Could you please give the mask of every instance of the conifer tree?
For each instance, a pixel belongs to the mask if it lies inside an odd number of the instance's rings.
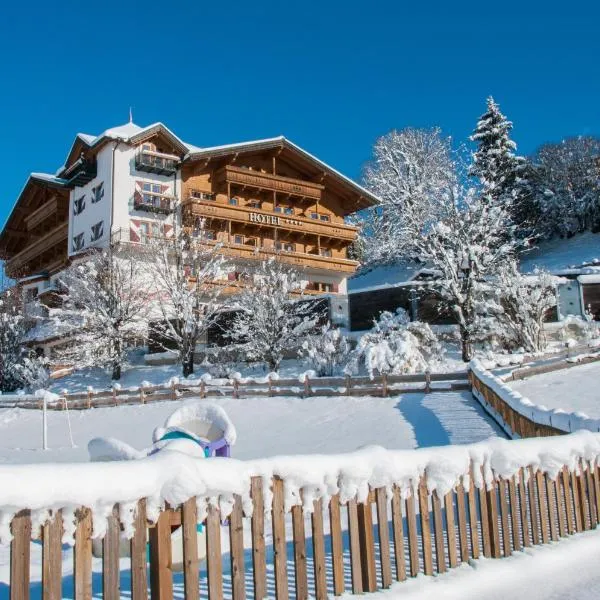
[[[502,113],[497,103],[490,95],[487,100],[487,110],[480,118],[470,139],[477,144],[477,149],[473,155],[473,161],[469,171],[470,175],[479,179],[481,185],[483,197],[489,202],[496,203],[510,203],[517,206],[522,198],[527,192],[527,186],[525,178],[527,167],[527,161],[522,157],[516,155],[516,143],[509,137],[513,125]]]

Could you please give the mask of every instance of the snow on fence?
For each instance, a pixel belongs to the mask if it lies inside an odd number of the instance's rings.
[[[305,374],[295,379],[279,379],[275,374],[262,378],[243,378],[221,379],[206,377],[197,380],[179,381],[175,379],[166,384],[125,388],[115,387],[111,390],[100,391],[91,389],[85,392],[63,394],[48,403],[48,409],[53,410],[93,408],[123,404],[133,404],[182,399],[188,397],[215,397],[229,395],[234,397],[257,396],[326,396],[361,395],[393,396],[408,392],[429,392],[433,389],[469,389],[467,372],[449,373],[426,373],[403,375],[385,375],[373,377],[315,377]],[[34,409],[41,408],[41,398],[31,395],[0,395],[0,406],[16,406]]]
[[[43,599],[62,599],[65,585],[62,542],[72,545],[74,598],[93,597],[93,538],[101,541],[102,597],[117,599],[123,594],[134,599],[171,600],[174,596],[199,599],[199,584],[207,587],[209,600],[275,597],[279,600],[372,592],[418,574],[433,575],[480,556],[499,558],[534,544],[544,544],[577,532],[596,528],[600,517],[600,435],[585,431],[558,437],[508,441],[498,438],[472,445],[393,451],[372,447],[348,454],[325,456],[292,456],[252,461],[222,458],[200,459],[168,450],[137,461],[78,464],[0,465],[0,544],[10,543],[10,598],[20,600],[29,598],[30,578],[41,579]],[[179,542],[183,557],[183,574],[173,573],[172,530],[183,528]],[[197,522],[205,525],[206,565],[199,562]],[[42,546],[42,566],[30,564],[32,539]],[[131,562],[119,562],[124,549]]]
[[[553,435],[558,435],[583,429],[595,432],[600,432],[600,419],[593,419],[581,413],[566,412],[560,409],[551,409],[544,406],[535,404],[516,391],[512,389],[501,379],[485,369],[478,360],[473,360],[470,365],[469,377],[472,385],[473,395],[511,435],[522,437],[535,437]]]

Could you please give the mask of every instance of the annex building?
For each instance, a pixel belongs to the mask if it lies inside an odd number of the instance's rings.
[[[283,137],[204,148],[185,143],[161,122],[142,128],[131,122],[96,135],[77,134],[63,164],[55,174],[31,173],[0,233],[0,254],[7,276],[22,285],[24,303],[55,293],[57,277],[73,259],[92,248],[102,248],[114,243],[142,246],[158,236],[168,236],[175,222],[195,232],[197,220],[203,220],[201,244],[221,244],[221,250],[230,260],[221,284],[231,287],[250,262],[273,256],[299,269],[305,293],[326,294],[335,300],[335,311],[340,322],[347,318],[347,281],[359,264],[348,256],[348,248],[357,237],[357,229],[345,222],[348,215],[377,203],[377,198],[346,176]]]

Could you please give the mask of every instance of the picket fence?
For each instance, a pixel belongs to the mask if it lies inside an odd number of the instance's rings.
[[[452,390],[469,389],[468,372],[424,373],[404,375],[385,375],[370,377],[305,377],[302,382],[298,378],[278,379],[269,377],[262,379],[211,379],[188,382],[175,382],[165,385],[153,385],[128,388],[114,388],[110,390],[91,390],[83,392],[62,394],[57,400],[48,402],[48,409],[52,410],[97,408],[104,406],[112,406],[178,400],[189,397],[212,397],[231,396],[235,398],[241,398],[249,396],[299,396],[303,397],[318,396],[395,396],[408,392],[431,392],[434,388]],[[0,395],[0,406],[17,406],[27,409],[38,409],[42,407],[42,398],[29,395]]]

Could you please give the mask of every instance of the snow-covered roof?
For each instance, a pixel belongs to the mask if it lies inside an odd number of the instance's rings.
[[[79,133],[75,136],[78,138],[88,145],[91,145],[96,138],[97,136],[92,135],[83,133]]]
[[[30,179],[51,183],[58,185],[63,185],[68,184],[66,180],[56,176],[56,175],[44,173],[35,172],[30,174]]]
[[[419,275],[432,274],[431,269],[424,268],[422,265],[399,263],[397,264],[380,266],[359,272],[358,274],[348,280],[348,294],[378,290],[396,287],[400,287],[414,281]]]
[[[294,150],[322,168],[332,173],[344,181],[373,203],[380,204],[380,199],[371,192],[340,172],[292,142],[283,136],[275,137],[237,143],[208,147],[191,151],[184,159],[191,160],[222,154],[228,154],[232,152],[237,152],[267,149],[282,146],[286,146]]]
[[[521,272],[528,273],[538,270],[545,270],[557,275],[574,275],[598,272],[600,268],[600,233],[585,232],[568,239],[558,238],[542,242],[537,247],[523,255],[521,261]]]

